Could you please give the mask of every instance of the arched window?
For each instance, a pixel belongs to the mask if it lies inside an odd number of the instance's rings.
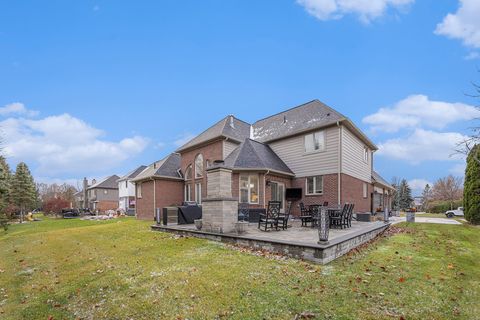
[[[185,180],[191,180],[192,178],[192,166],[190,165],[186,168],[185,175]]]
[[[203,166],[204,168],[203,158],[202,154],[198,154],[196,158],[195,159],[195,177],[198,178],[202,177],[203,175]]]

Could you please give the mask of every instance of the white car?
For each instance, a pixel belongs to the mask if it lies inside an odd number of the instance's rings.
[[[456,216],[464,216],[464,209],[465,208],[461,207],[456,208],[458,209],[446,211],[445,215],[449,218],[452,218]]]

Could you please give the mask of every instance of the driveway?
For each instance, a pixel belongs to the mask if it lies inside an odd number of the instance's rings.
[[[443,218],[434,218],[420,217],[416,216],[415,218],[415,222],[420,223],[429,223],[444,224],[457,225],[461,225],[462,223],[458,221],[453,219]],[[392,217],[391,219],[393,224],[404,222],[406,221],[406,217]]]

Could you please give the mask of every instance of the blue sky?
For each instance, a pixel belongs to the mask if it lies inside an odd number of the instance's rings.
[[[464,160],[450,158],[452,147],[475,123],[472,119],[479,116],[473,107],[480,102],[465,95],[474,91],[470,82],[480,82],[480,21],[480,3],[476,0],[384,0],[364,1],[360,0],[182,1],[0,1],[0,126],[4,136],[3,148],[11,165],[25,160],[37,179],[43,181],[76,181],[85,176],[97,178],[115,173],[122,174],[140,164],[148,164],[175,150],[178,144],[201,131],[229,113],[250,122],[314,99],[319,99],[349,117],[381,147],[374,161],[376,169],[389,181],[393,176],[405,177],[416,187],[451,173],[461,175]]]

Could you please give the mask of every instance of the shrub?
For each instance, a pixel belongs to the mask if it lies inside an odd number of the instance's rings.
[[[61,213],[62,209],[69,208],[70,206],[70,202],[64,199],[60,198],[53,198],[46,200],[43,205],[43,209],[45,213],[53,214],[57,214]]]
[[[429,207],[427,211],[431,213],[445,213],[446,211],[451,210],[451,205],[449,201],[434,201],[429,204]],[[453,205],[454,209],[455,209],[462,206],[463,204],[462,200],[458,200],[453,202]]]
[[[464,211],[466,220],[473,224],[480,224],[480,145],[475,145],[470,152],[467,158],[467,165],[465,173],[464,186],[464,200],[465,206]]]

